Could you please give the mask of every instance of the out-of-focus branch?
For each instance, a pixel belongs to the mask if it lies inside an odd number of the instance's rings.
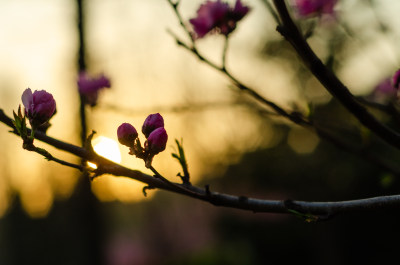
[[[332,143],[341,149],[359,156],[367,161],[375,164],[381,168],[396,175],[400,173],[398,169],[394,168],[377,156],[368,152],[365,148],[361,148],[350,145],[341,139],[307,118],[299,112],[295,111],[287,111],[275,103],[265,98],[260,94],[240,81],[230,73],[226,66],[227,38],[225,43],[222,55],[222,65],[220,66],[212,62],[202,54],[198,50],[195,45],[195,40],[191,36],[189,44],[183,41],[175,34],[171,30],[167,31],[173,36],[179,46],[184,48],[195,55],[198,59],[208,65],[212,68],[220,72],[233,82],[241,91],[246,93],[255,100],[272,109],[276,114],[285,118],[296,124],[311,130],[318,134],[322,138]],[[178,9],[178,6],[173,4],[170,0],[167,0],[171,5],[183,30],[185,31],[187,35],[192,36],[189,29],[183,21]],[[269,4],[268,0],[264,0],[265,3]],[[360,104],[360,108],[366,111]],[[375,120],[375,122],[382,126],[379,122]]]
[[[304,116],[297,112],[291,112],[293,113],[288,112],[281,107],[277,104],[265,98],[260,94],[254,90],[244,84],[234,77],[230,72],[225,66],[219,66],[209,60],[200,53],[194,46],[190,46],[179,39],[173,32],[169,31],[170,34],[174,37],[177,42],[177,44],[189,51],[193,53],[197,58],[206,64],[218,71],[222,73],[227,77],[241,90],[248,94],[255,99],[271,108],[278,114],[298,124],[311,125],[310,121],[307,120]]]
[[[170,0],[167,0],[174,12],[181,26],[184,31],[190,38],[190,45],[180,39],[176,34],[169,30],[168,31],[174,38],[179,45],[191,52],[200,60],[211,67],[218,71],[222,73],[227,77],[241,90],[245,92],[255,99],[273,109],[277,113],[282,116],[298,124],[307,125],[311,125],[311,122],[307,120],[307,118],[297,112],[290,113],[285,110],[277,104],[265,98],[260,94],[251,88],[245,85],[232,75],[230,71],[226,68],[226,54],[228,46],[228,37],[226,37],[222,57],[222,62],[220,66],[212,62],[200,53],[196,46],[195,40],[192,33],[185,24],[183,19],[178,9],[179,5],[180,4],[174,3]]]
[[[134,115],[146,115],[155,111],[165,113],[176,113],[195,112],[213,109],[230,108],[246,106],[249,103],[240,101],[218,101],[220,102],[190,103],[180,105],[164,106],[154,106],[150,108],[134,108],[122,107],[118,105],[104,103],[97,106],[97,109],[101,109],[103,111],[111,111],[126,114],[131,116]],[[276,115],[276,113],[271,111],[266,110],[264,114],[272,115]]]
[[[399,149],[400,149],[400,134],[387,127],[376,119],[365,107],[361,105],[348,89],[329,68],[324,65],[308,44],[293,21],[288,11],[286,4],[284,0],[273,0],[274,4],[283,24],[278,25],[277,30],[293,47],[302,60],[305,65],[329,92],[337,99],[366,127],[389,144]]]
[[[400,169],[396,168],[391,165],[383,158],[369,151],[365,148],[360,148],[349,143],[341,137],[335,136],[329,129],[318,127],[316,124],[316,132],[321,138],[326,140],[341,150],[351,153],[361,158],[370,163],[372,163],[377,166],[384,170],[393,174],[396,176],[400,176]]]
[[[269,1],[270,0],[261,0],[265,5],[268,10],[277,24],[280,24],[280,20],[278,15]]]
[[[400,208],[400,195],[384,196],[356,200],[329,202],[317,202],[286,200],[266,200],[226,194],[210,191],[209,187],[202,188],[186,184],[182,184],[166,181],[164,177],[160,178],[161,174],[156,172],[157,177],[149,175],[137,170],[130,169],[109,160],[98,155],[92,151],[52,138],[41,132],[35,134],[36,139],[40,140],[59,149],[70,153],[96,164],[98,168],[93,172],[98,176],[105,174],[127,177],[146,184],[147,189],[152,189],[156,188],[180,194],[208,202],[216,206],[220,206],[245,210],[254,212],[277,213],[295,214],[305,218],[307,221],[314,221],[325,220],[338,214],[352,212],[367,211],[371,211],[375,209],[385,209]],[[10,127],[15,134],[16,131],[11,119],[0,109],[0,121]]]
[[[79,41],[78,60],[78,67],[80,72],[86,71],[86,48],[85,27],[84,4],[84,0],[78,0],[77,3],[78,7],[77,8],[78,15],[77,17],[78,21],[77,21]],[[86,139],[87,133],[87,121],[85,105],[85,101],[82,95],[80,95],[80,100],[79,111],[80,119],[81,139],[81,143],[83,147]]]
[[[396,107],[397,102],[391,102],[384,104],[379,103],[367,100],[366,98],[361,97],[357,97],[357,100],[361,103],[367,106],[381,111],[389,115],[398,122],[400,123],[400,113],[398,109]]]

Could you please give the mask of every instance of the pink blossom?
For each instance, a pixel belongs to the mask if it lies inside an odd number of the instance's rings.
[[[312,16],[319,16],[323,14],[331,15],[335,15],[334,8],[338,0],[294,0],[295,4],[295,6],[299,15],[299,16],[303,17]]]
[[[244,17],[250,10],[250,8],[246,6],[243,5],[240,0],[237,0],[235,4],[233,11],[232,9],[232,14],[231,14],[236,21],[238,21]]]
[[[374,89],[370,96],[368,97],[375,102],[384,103],[382,104],[387,103],[387,102],[396,98],[396,89],[393,85],[392,80],[392,78],[386,78],[380,82]]]
[[[375,91],[378,91],[379,93],[386,94],[395,94],[395,89],[392,83],[392,82],[391,78],[387,78],[383,80],[376,86]]]
[[[400,85],[400,69],[398,70],[397,70],[393,76],[392,80],[394,88],[399,89]]]
[[[106,76],[102,75],[99,76],[94,78],[88,76],[86,72],[81,72],[77,81],[79,92],[83,97],[87,104],[89,104],[92,106],[96,105],[97,103],[98,96],[100,91],[105,88],[110,88],[111,84],[110,85],[110,81]]]
[[[117,134],[119,142],[123,145],[125,145],[129,147],[132,147],[134,144],[135,139],[138,137],[138,134],[135,128],[131,124],[127,123],[123,123],[118,127],[117,132]]]
[[[228,3],[222,2],[218,0],[216,2],[208,1],[200,6],[200,7],[197,11],[197,17],[189,20],[193,26],[196,38],[200,38],[204,37],[207,33],[212,32],[217,32],[226,36],[232,32],[236,27],[236,23],[240,20],[249,12],[250,8],[242,4],[240,0],[237,0],[234,7],[230,7]]]
[[[142,127],[142,131],[144,135],[148,138],[151,132],[160,127],[164,127],[164,122],[163,117],[158,113],[154,113],[156,114],[150,114],[146,119]]]
[[[149,136],[146,143],[146,147],[148,150],[150,154],[155,155],[162,151],[164,151],[166,147],[167,139],[168,141],[168,136],[165,129],[162,127],[158,127],[160,128],[155,129]]]
[[[52,95],[44,90],[37,91],[36,89],[32,94],[31,88],[27,88],[23,93],[21,98],[25,109],[25,113],[29,120],[32,127],[35,128],[45,123],[52,117],[55,112],[56,108],[56,103]]]

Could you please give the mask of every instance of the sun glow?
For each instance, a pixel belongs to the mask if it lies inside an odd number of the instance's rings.
[[[100,136],[93,140],[93,148],[96,153],[114,162],[119,163],[121,162],[121,155],[118,143],[114,140],[103,136]],[[93,163],[88,162],[89,166],[95,169],[98,167]]]
[[[132,180],[133,179],[116,177],[109,175],[104,175],[92,182],[92,190],[99,200],[104,201],[112,201],[117,200],[125,202],[129,202],[142,200],[144,198],[142,192],[143,184]],[[93,140],[93,148],[96,153],[116,163],[121,163],[122,160],[118,142],[109,138],[102,136],[100,136]],[[92,163],[88,163],[89,166],[96,169],[96,165]],[[136,165],[136,163],[140,164],[140,161],[134,161],[133,164]],[[155,193],[150,193],[148,197],[152,196]]]

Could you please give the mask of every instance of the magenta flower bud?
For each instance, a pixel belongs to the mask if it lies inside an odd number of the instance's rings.
[[[250,8],[246,6],[243,5],[240,0],[237,0],[231,14],[232,18],[236,21],[238,21],[242,19],[250,10]]]
[[[102,75],[98,76],[99,77],[93,78],[89,77],[85,72],[81,72],[77,81],[79,92],[83,97],[85,99],[86,103],[92,105],[90,106],[95,106],[97,103],[99,93],[102,89],[106,88],[110,88],[111,84],[110,85],[110,81],[106,76]]]
[[[229,5],[219,0],[215,2],[208,1],[200,6],[200,7],[197,11],[197,17],[189,20],[192,25],[193,25],[195,33],[196,33],[198,38],[202,38],[215,27],[224,20],[224,18],[229,10]]]
[[[399,89],[400,83],[400,69],[398,70],[397,70],[393,76],[392,80],[393,84],[393,87],[397,89]]]
[[[117,132],[117,134],[119,142],[123,145],[125,145],[129,147],[132,147],[134,144],[135,139],[138,137],[138,134],[136,130],[131,124],[127,123],[123,123],[118,127]]]
[[[37,91],[36,89],[32,94],[31,88],[27,88],[23,93],[21,97],[23,104],[25,108],[25,114],[28,118],[32,127],[36,129],[36,128],[45,123],[52,117],[55,112],[56,108],[56,103],[52,95],[44,90]]]
[[[372,91],[367,97],[368,99],[378,103],[385,104],[397,98],[396,97],[397,92],[395,88],[392,83],[392,78],[389,77],[384,79],[379,83],[378,83]]]
[[[149,136],[147,140],[147,147],[150,154],[155,155],[162,151],[164,151],[166,147],[167,139],[168,141],[168,136],[164,127],[160,127],[156,129],[149,135]]]
[[[216,2],[208,1],[201,5],[197,12],[197,17],[189,20],[193,27],[196,38],[200,38],[204,37],[207,33],[212,32],[216,32],[228,36],[236,27],[236,23],[240,20],[249,12],[250,8],[242,4],[240,0],[237,0],[234,7],[230,7],[228,3],[222,2],[220,0],[214,1]]]
[[[164,127],[164,122],[163,117],[158,113],[154,113],[156,114],[150,114],[146,119],[142,127],[142,133],[148,138],[151,133],[156,129],[162,127]]]

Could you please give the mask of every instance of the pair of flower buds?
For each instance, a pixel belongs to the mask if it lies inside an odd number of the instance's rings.
[[[154,114],[150,114],[146,119],[142,127],[142,132],[146,138],[145,147],[145,151],[149,153],[152,157],[160,152],[165,150],[168,138],[168,136],[164,127],[164,121],[162,116],[158,113]],[[118,127],[117,132],[118,139],[121,144],[129,147],[134,150],[136,140],[138,137],[138,133],[136,129],[131,124],[127,123],[123,123]]]

